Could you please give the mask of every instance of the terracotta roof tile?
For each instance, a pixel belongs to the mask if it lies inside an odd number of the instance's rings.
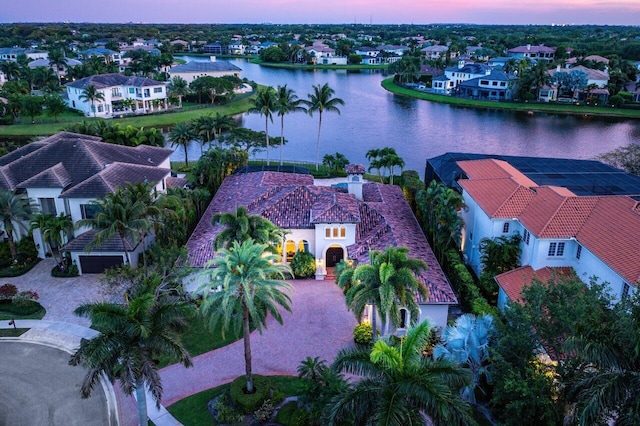
[[[506,272],[495,277],[496,281],[500,287],[506,294],[509,300],[515,302],[522,303],[520,298],[522,293],[523,288],[530,285],[534,278],[544,283],[548,282],[553,278],[564,276],[573,276],[577,277],[573,268],[569,267],[545,267],[538,270],[534,271],[531,266],[522,266],[522,267]]]

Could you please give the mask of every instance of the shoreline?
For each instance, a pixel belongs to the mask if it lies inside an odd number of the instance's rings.
[[[393,76],[382,80],[381,85],[384,89],[393,94],[417,99],[446,104],[458,107],[482,109],[490,109],[520,112],[531,114],[540,113],[550,114],[582,116],[586,118],[595,117],[615,118],[632,119],[636,120],[640,119],[640,110],[623,109],[617,108],[594,107],[578,106],[543,103],[520,103],[489,101],[484,101],[420,92],[402,87],[393,82]]]

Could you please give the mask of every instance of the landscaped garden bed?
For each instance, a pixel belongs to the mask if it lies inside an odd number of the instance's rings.
[[[39,296],[36,292],[28,291],[18,292],[17,287],[9,282],[0,286],[0,320],[27,319],[40,319],[47,313],[40,303],[37,302]]]

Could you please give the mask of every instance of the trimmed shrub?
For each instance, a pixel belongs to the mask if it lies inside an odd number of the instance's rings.
[[[355,326],[354,331],[354,340],[356,344],[366,345],[370,345],[373,341],[373,331],[371,323],[362,323]]]
[[[0,303],[0,310],[4,313],[13,315],[18,316],[25,316],[34,314],[39,311],[44,309],[38,302],[32,301],[26,301],[25,303],[21,304],[12,303],[11,301],[3,300]]]
[[[19,260],[11,264],[7,267],[0,269],[0,277],[14,277],[19,276],[24,274],[30,270],[41,260],[36,257],[24,260]]]
[[[51,272],[51,276],[63,278],[79,276],[79,271],[77,266],[73,264],[61,270],[60,265],[56,265],[52,268]]]
[[[235,379],[232,383],[230,388],[230,392],[232,403],[242,412],[246,414],[250,414],[258,410],[269,396],[270,392],[270,381],[268,377],[257,375],[253,375],[254,387],[255,392],[252,394],[245,393],[246,385],[246,378],[244,375]]]
[[[282,402],[285,398],[285,394],[279,390],[278,389],[274,389],[272,393],[271,400],[273,404],[273,405],[277,405]]]
[[[314,275],[316,270],[316,264],[314,256],[308,252],[302,252],[300,251],[295,253],[290,263],[290,266],[296,278],[306,278],[310,277]]]

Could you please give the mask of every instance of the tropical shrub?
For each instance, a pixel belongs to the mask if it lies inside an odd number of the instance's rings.
[[[230,394],[232,402],[240,411],[246,414],[254,413],[257,409],[261,407],[265,400],[269,397],[270,389],[270,381],[268,377],[257,375],[253,375],[254,387],[255,392],[251,394],[245,393],[246,385],[246,378],[244,375],[238,377],[231,383]]]
[[[370,345],[373,341],[373,334],[372,325],[367,322],[359,324],[354,327],[354,340],[356,344],[366,345]]]
[[[275,407],[273,403],[270,399],[266,399],[262,404],[253,414],[254,419],[258,422],[265,422],[269,420],[275,411]]]
[[[296,278],[307,278],[313,276],[315,273],[316,268],[315,261],[315,257],[311,253],[307,252],[303,252],[299,251],[293,257],[290,264],[292,270]]]
[[[17,288],[14,284],[6,283],[1,286],[0,287],[0,300],[12,300],[18,293]]]
[[[235,408],[231,406],[229,395],[225,393],[216,398],[211,406],[212,412],[216,421],[220,424],[233,424],[237,423],[242,422],[244,417],[242,413],[238,412]]]
[[[60,278],[75,277],[79,275],[79,271],[76,265],[72,264],[72,265],[65,267],[61,267],[61,265],[56,265],[52,268],[51,272],[51,276]]]

